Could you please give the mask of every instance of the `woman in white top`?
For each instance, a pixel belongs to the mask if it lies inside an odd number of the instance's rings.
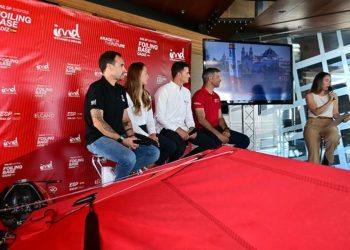
[[[322,164],[328,165],[332,165],[334,160],[334,152],[339,142],[340,137],[337,126],[333,124],[333,118],[337,118],[339,116],[338,105],[338,98],[336,94],[331,91],[331,77],[329,73],[321,72],[315,76],[311,89],[306,95],[306,101],[308,109],[308,120],[304,129],[304,137],[308,151],[308,161],[319,164],[320,162],[320,141],[322,137],[325,143],[325,157]]]
[[[176,149],[176,145],[172,141],[168,139],[164,136],[156,134],[154,117],[153,116],[152,103],[151,96],[147,90],[145,89],[145,85],[147,85],[149,77],[148,73],[147,68],[144,63],[140,62],[136,62],[131,64],[128,69],[127,76],[126,86],[128,106],[128,114],[132,123],[133,129],[137,138],[143,139],[137,135],[141,135],[147,137],[156,145],[160,148],[160,155],[159,159],[154,164],[159,165],[164,164],[171,154],[173,154]]]

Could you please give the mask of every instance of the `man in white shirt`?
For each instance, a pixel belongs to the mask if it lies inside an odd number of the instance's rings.
[[[156,128],[157,132],[165,136],[176,143],[177,147],[176,151],[170,156],[169,161],[173,161],[179,159],[183,154],[187,146],[188,140],[197,144],[197,143],[193,141],[196,137],[198,133],[191,133],[195,126],[191,108],[191,92],[185,87],[183,85],[188,82],[190,77],[189,66],[186,62],[175,62],[171,69],[173,81],[170,82],[159,88],[155,94],[155,110]],[[201,151],[197,149],[196,152]]]

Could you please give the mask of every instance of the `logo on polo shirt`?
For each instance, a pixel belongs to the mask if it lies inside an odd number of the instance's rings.
[[[91,106],[93,106],[97,104],[97,100],[95,99],[91,101]]]

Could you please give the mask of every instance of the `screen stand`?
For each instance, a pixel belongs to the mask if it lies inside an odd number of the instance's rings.
[[[242,132],[250,138],[250,143],[248,149],[253,150],[255,151],[256,147],[255,142],[255,133],[254,114],[254,105],[243,105],[241,106],[242,108]]]

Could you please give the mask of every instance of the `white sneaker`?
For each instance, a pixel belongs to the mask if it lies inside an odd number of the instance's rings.
[[[102,167],[101,170],[102,174],[101,172],[102,177],[101,180],[102,185],[109,184],[113,183],[115,180],[116,176],[113,170],[113,167]]]

